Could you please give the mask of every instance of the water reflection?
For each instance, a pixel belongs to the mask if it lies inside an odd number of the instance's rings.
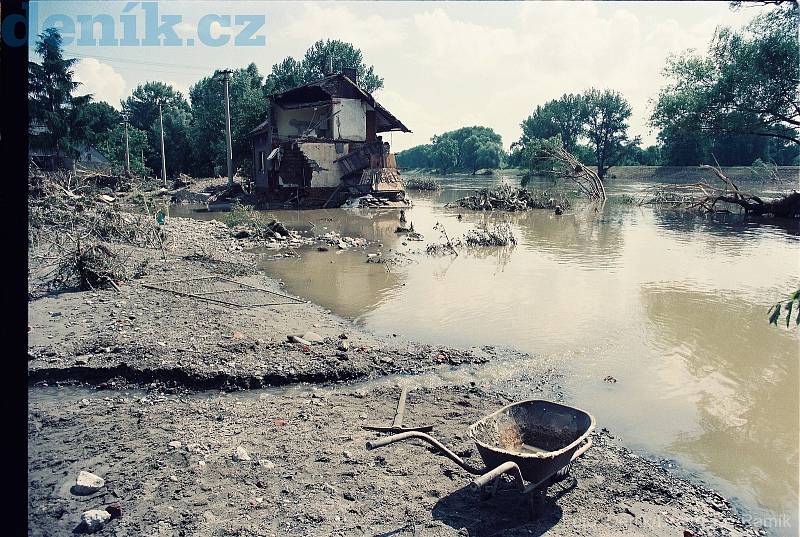
[[[800,383],[798,379],[798,343],[796,335],[789,331],[777,329],[765,323],[763,306],[743,301],[733,293],[709,293],[686,288],[649,286],[642,289],[642,298],[653,345],[660,360],[654,367],[665,397],[684,398],[692,402],[697,413],[695,426],[679,434],[667,447],[670,452],[684,456],[714,475],[722,476],[739,487],[739,495],[777,512],[793,511],[796,506],[796,492],[798,485],[798,446],[800,414]]]

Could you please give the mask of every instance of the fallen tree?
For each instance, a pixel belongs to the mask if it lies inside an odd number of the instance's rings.
[[[537,158],[551,162],[549,173],[559,178],[567,178],[577,185],[580,191],[590,199],[605,200],[607,196],[602,179],[590,168],[581,163],[574,155],[567,151],[558,140],[553,141],[545,140],[537,146]]]
[[[654,205],[689,210],[695,210],[705,213],[731,213],[733,207],[739,207],[744,214],[758,216],[768,215],[785,218],[800,218],[800,193],[794,191],[779,198],[768,200],[742,190],[722,172],[719,166],[702,165],[698,168],[711,170],[723,185],[713,185],[707,182],[700,182],[685,184],[660,185],[651,189],[647,196],[640,203],[644,205]]]

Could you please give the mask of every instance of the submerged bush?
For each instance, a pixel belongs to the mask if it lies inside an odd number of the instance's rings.
[[[442,188],[440,182],[434,179],[427,177],[418,178],[414,176],[413,178],[405,179],[405,187],[407,190],[436,191]]]
[[[464,236],[464,242],[470,246],[503,246],[516,245],[516,240],[511,227],[508,223],[500,223],[485,227],[468,231]]]

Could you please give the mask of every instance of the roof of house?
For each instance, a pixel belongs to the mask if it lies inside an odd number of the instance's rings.
[[[361,99],[371,105],[376,110],[376,132],[398,131],[411,132],[403,123],[379,103],[375,99],[372,95],[359,88],[357,84],[344,74],[339,73],[327,76],[319,80],[284,91],[270,95],[269,98],[278,105],[282,105],[302,103],[313,103],[321,101],[328,101],[335,97]],[[264,130],[268,124],[268,120],[263,122],[254,129],[251,134]]]

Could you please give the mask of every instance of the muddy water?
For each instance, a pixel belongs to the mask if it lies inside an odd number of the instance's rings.
[[[499,345],[514,347],[552,361],[565,371],[565,387],[576,405],[586,409],[630,446],[672,460],[738,501],[781,534],[797,535],[800,329],[770,326],[765,318],[768,307],[797,286],[800,263],[800,231],[796,223],[782,225],[747,222],[735,217],[708,219],[666,213],[609,202],[601,208],[580,204],[561,217],[544,210],[517,214],[486,214],[442,208],[444,204],[488,183],[514,179],[453,178],[444,192],[414,194],[415,206],[405,213],[426,241],[413,243],[394,233],[398,220],[397,210],[272,211],[279,220],[317,234],[333,230],[352,236],[362,236],[377,243],[366,251],[398,258],[398,263],[367,263],[364,250],[300,251],[301,258],[267,259],[261,265],[267,273],[284,281],[288,289],[380,333],[454,346]],[[451,237],[459,237],[469,229],[494,222],[509,222],[519,243],[513,248],[459,249],[459,255],[434,257],[417,253],[442,236],[432,228],[439,221]],[[480,371],[468,368],[444,378],[456,382],[474,378],[483,383],[502,382],[523,396],[524,362]],[[640,190],[644,186],[633,183],[610,185],[611,195]]]

